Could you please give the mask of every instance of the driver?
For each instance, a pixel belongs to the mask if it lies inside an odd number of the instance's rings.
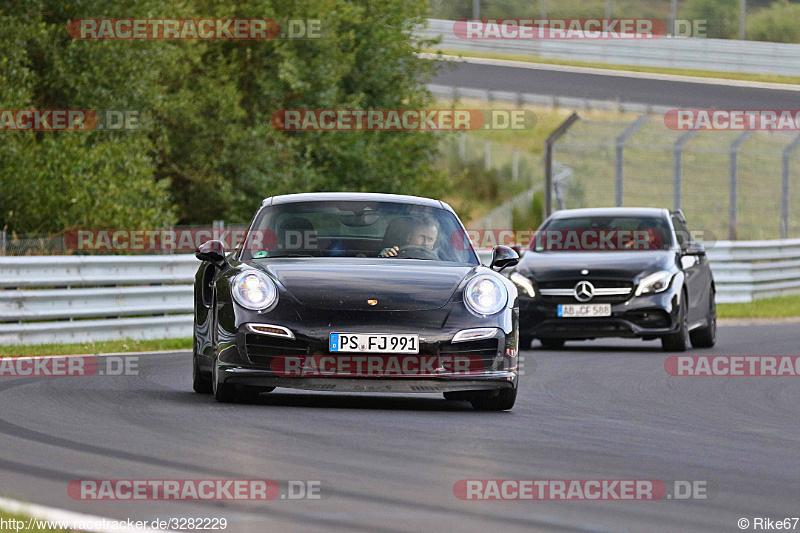
[[[436,222],[431,216],[425,216],[414,220],[410,227],[405,246],[413,245],[422,246],[433,251],[438,235],[438,227]],[[393,247],[382,250],[378,257],[396,257],[401,246],[393,246]]]

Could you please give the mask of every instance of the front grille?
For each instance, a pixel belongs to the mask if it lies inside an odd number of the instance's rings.
[[[261,366],[270,366],[274,357],[284,355],[304,355],[308,353],[308,346],[306,342],[296,340],[256,334],[246,334],[245,341],[247,355],[252,363]]]
[[[475,356],[483,358],[492,358],[497,356],[499,351],[497,338],[457,343],[452,343],[443,344],[440,350],[440,355],[464,355]]]
[[[624,314],[623,317],[641,327],[646,328],[669,328],[671,324],[671,320],[669,315],[666,311],[655,309],[657,310],[643,310],[631,311]]]
[[[538,283],[538,292],[543,302],[558,304],[595,303],[615,303],[627,301],[633,290],[633,283],[625,280],[590,280],[576,279],[542,282]],[[586,302],[581,302],[575,296],[575,286],[582,281],[588,281],[595,287],[595,296]]]
[[[327,348],[323,349],[319,346],[310,346],[308,342],[255,334],[246,334],[245,341],[247,355],[252,364],[269,368],[276,356],[328,355],[339,356],[369,355],[363,352],[337,352],[331,353]],[[499,339],[493,338],[459,343],[421,343],[418,356],[457,355],[479,358],[486,363],[493,361],[502,351]],[[409,354],[403,357],[415,357]]]

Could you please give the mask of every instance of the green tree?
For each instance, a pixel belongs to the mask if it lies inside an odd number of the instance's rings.
[[[739,12],[739,0],[687,0],[679,14],[679,18],[694,20],[707,20],[707,38],[735,38],[738,34],[739,22],[738,18]]]
[[[412,27],[424,21],[427,1],[304,0],[288,3],[277,0],[241,0],[224,4],[209,0],[187,0],[178,4],[164,0],[125,1],[79,0],[67,3],[50,0],[32,0],[21,6],[0,7],[0,27],[11,30],[0,34],[0,109],[84,108],[140,110],[147,115],[147,127],[136,131],[49,132],[2,132],[0,147],[0,223],[18,231],[57,231],[78,226],[161,226],[176,223],[208,223],[217,217],[236,222],[248,220],[263,197],[280,193],[327,190],[364,190],[438,195],[446,188],[444,174],[433,167],[437,144],[428,132],[286,132],[275,130],[269,122],[275,110],[303,108],[422,108],[433,103],[423,85],[434,65],[414,55],[430,44],[412,39]],[[146,18],[251,17],[285,19],[320,19],[324,35],[322,39],[254,41],[83,41],[71,39],[65,29],[70,18]]]

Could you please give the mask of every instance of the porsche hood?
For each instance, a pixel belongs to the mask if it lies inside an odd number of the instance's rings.
[[[465,277],[477,267],[460,264],[445,264],[420,260],[369,259],[361,262],[343,260],[317,259],[286,259],[253,265],[269,274],[302,305],[317,309],[338,310],[422,311],[441,308],[447,304]]]

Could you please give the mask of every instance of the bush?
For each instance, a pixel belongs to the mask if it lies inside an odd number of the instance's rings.
[[[679,11],[677,18],[695,20],[707,20],[707,37],[727,39],[738,37],[739,27],[739,0],[687,0],[683,10]]]
[[[747,23],[747,36],[749,40],[791,43],[800,43],[800,8],[800,4],[791,4],[786,0],[780,0],[769,7],[749,16]]]

